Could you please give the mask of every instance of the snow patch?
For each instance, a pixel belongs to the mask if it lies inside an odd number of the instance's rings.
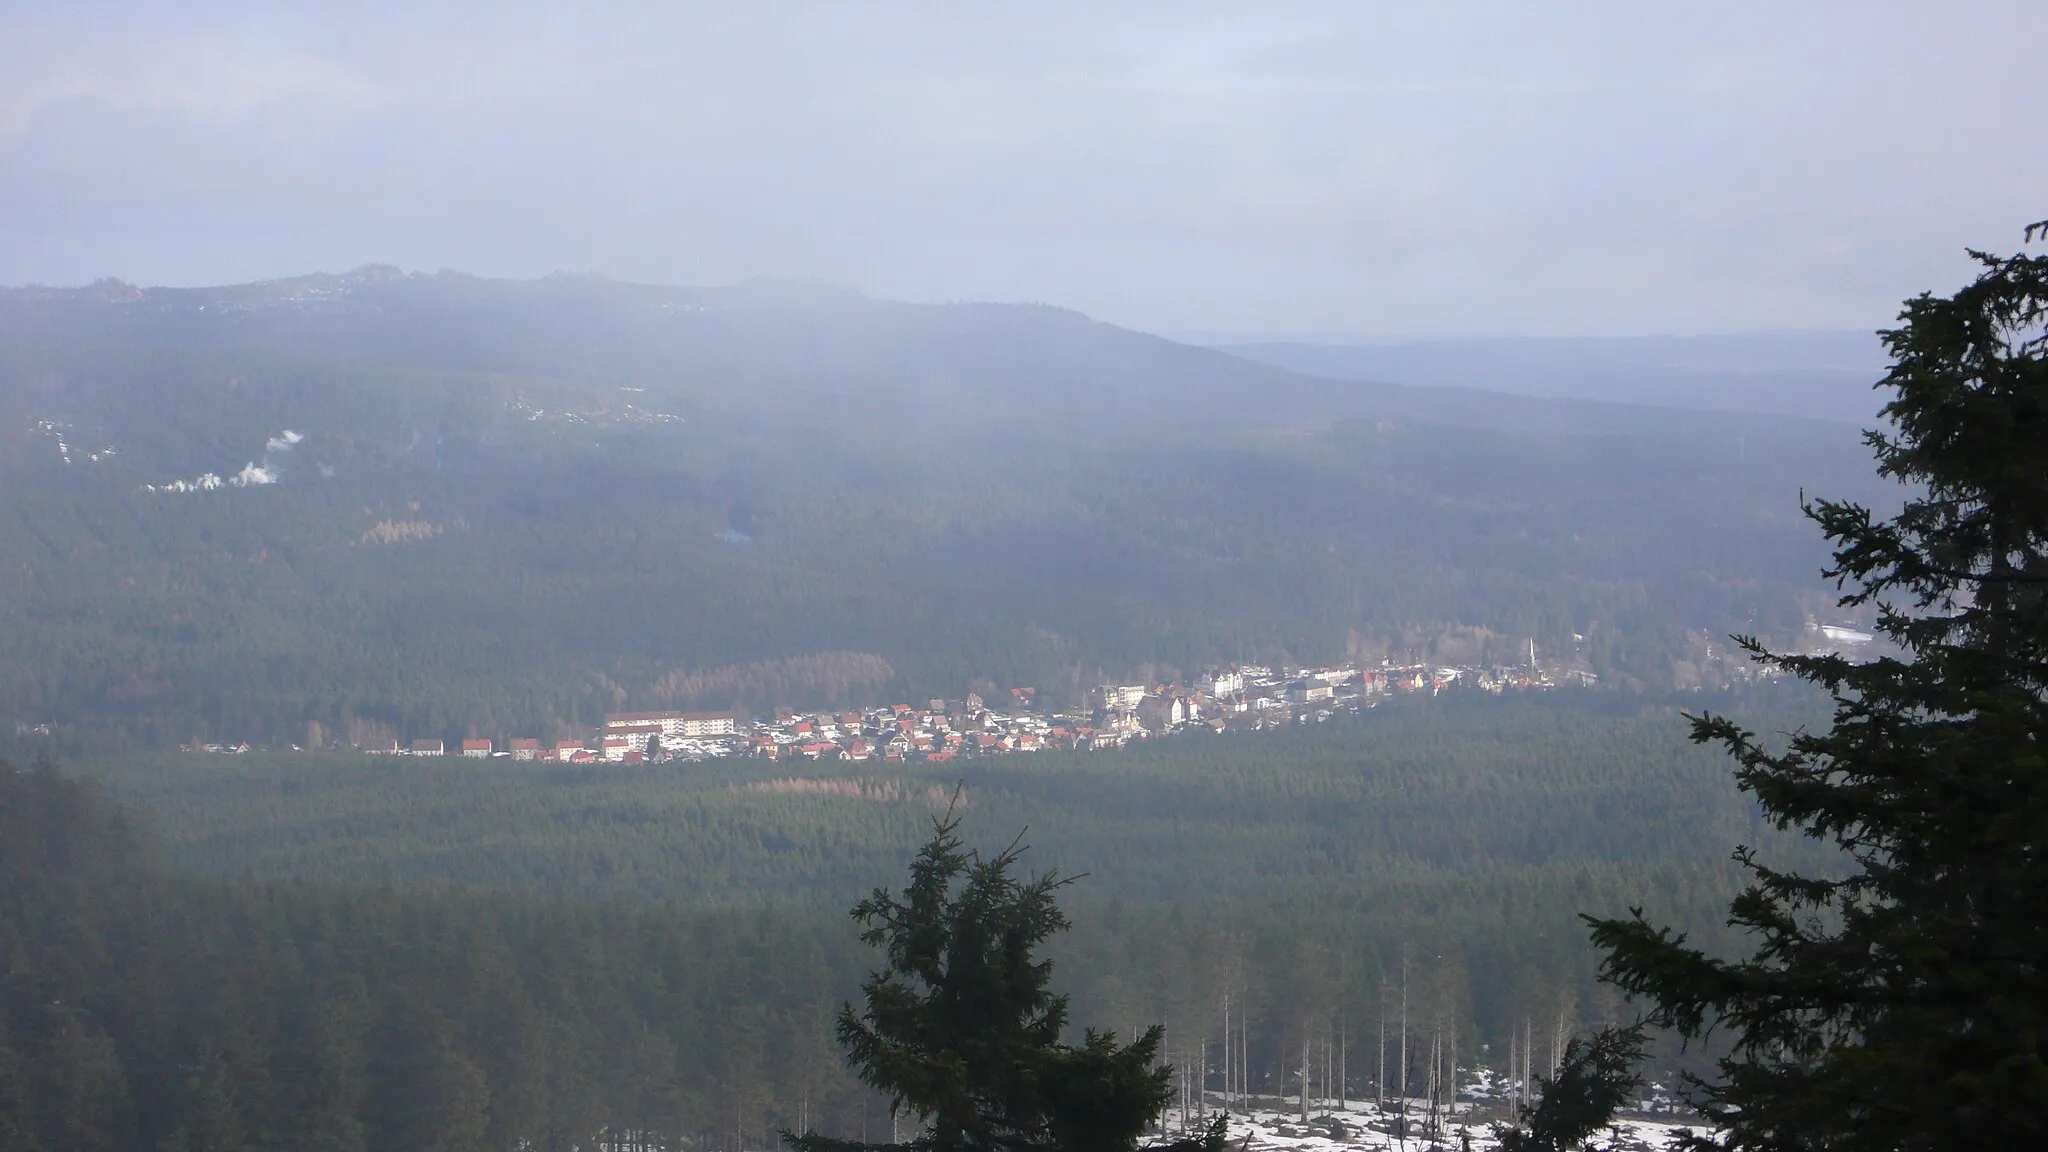
[[[265,441],[265,449],[261,462],[249,461],[241,470],[225,480],[218,473],[206,472],[191,480],[178,479],[162,484],[146,484],[140,489],[145,492],[177,494],[214,491],[226,487],[245,488],[275,485],[282,479],[282,470],[272,458],[289,452],[307,438],[305,434],[287,428]]]
[[[1480,1111],[1463,1103],[1430,1119],[1425,1101],[1413,1101],[1407,1115],[1363,1101],[1344,1108],[1312,1107],[1309,1121],[1303,1124],[1297,1109],[1277,1111],[1260,1106],[1247,1113],[1234,1109],[1229,1119],[1228,1142],[1231,1148],[1254,1152],[1449,1152],[1492,1152],[1500,1146],[1492,1131],[1497,1110]],[[1587,1141],[1585,1147],[1596,1152],[1662,1152],[1675,1146],[1683,1135],[1701,1132],[1700,1126],[1651,1119],[1617,1119]],[[1214,1096],[1207,1118],[1190,1117],[1189,1131],[1214,1114]]]

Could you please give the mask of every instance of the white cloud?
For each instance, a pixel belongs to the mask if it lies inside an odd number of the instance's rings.
[[[1725,5],[1342,4],[974,7],[729,5],[571,6],[508,2],[486,6],[193,8],[128,4],[0,9],[0,282],[82,283],[107,274],[151,284],[224,283],[380,262],[520,277],[571,268],[654,282],[727,283],[759,274],[822,277],[895,298],[1047,300],[1138,327],[1364,334],[1604,333],[1882,325],[1903,296],[1965,277],[1964,245],[1999,247],[2042,211],[2048,152],[2027,146],[2048,80],[2034,58],[2048,29],[2048,5],[2022,3]]]

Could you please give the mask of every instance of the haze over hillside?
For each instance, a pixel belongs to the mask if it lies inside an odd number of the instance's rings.
[[[759,282],[727,288],[661,288],[573,276],[520,283],[372,269],[215,289],[19,289],[0,297],[0,462],[7,469],[8,625],[38,656],[0,668],[0,707],[21,723],[91,724],[148,739],[286,737],[316,719],[335,732],[364,719],[410,731],[515,733],[579,725],[695,673],[839,652],[878,657],[891,674],[855,694],[946,695],[973,685],[1035,684],[1066,700],[1105,676],[1189,674],[1212,662],[1406,654],[1498,660],[1538,647],[1616,684],[1652,687],[1724,677],[1727,631],[1795,634],[1825,603],[1812,581],[1822,553],[1796,508],[1799,491],[1870,492],[1865,453],[1848,425],[1321,379],[1031,305],[901,305],[819,285]]]
[[[1382,381],[1414,386],[1472,388],[1529,396],[1599,400],[1713,411],[1753,413],[1872,424],[1885,399],[1872,387],[1885,371],[1884,349],[1874,332],[1810,331],[1687,337],[1577,338],[1529,338],[1369,344],[1298,342],[1219,343],[1214,346],[1247,359],[1329,379]]]

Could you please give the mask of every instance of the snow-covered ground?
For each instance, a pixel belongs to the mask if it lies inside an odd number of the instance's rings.
[[[1404,1138],[1400,1117],[1390,1109],[1384,1113],[1371,1102],[1354,1102],[1344,1109],[1312,1107],[1308,1124],[1301,1124],[1299,1110],[1275,1111],[1267,1107],[1256,1107],[1248,1117],[1241,1109],[1232,1112],[1229,1125],[1229,1147],[1254,1152],[1343,1152],[1347,1150],[1426,1152],[1433,1150],[1488,1152],[1498,1146],[1491,1129],[1499,1113],[1460,1105],[1456,1115],[1438,1118],[1437,1131],[1431,1135],[1426,1105],[1416,1102],[1409,1110]],[[1603,1152],[1658,1152],[1671,1146],[1685,1125],[1670,1121],[1620,1120],[1589,1141],[1585,1147]],[[1178,1113],[1169,1117],[1173,1134],[1178,1135]]]

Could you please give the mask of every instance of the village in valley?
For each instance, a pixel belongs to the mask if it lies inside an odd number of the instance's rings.
[[[1034,687],[1015,687],[999,694],[814,712],[779,709],[770,717],[752,717],[736,710],[619,712],[606,715],[601,730],[549,741],[536,737],[512,737],[502,747],[490,738],[473,737],[454,742],[428,737],[356,745],[363,752],[382,755],[447,756],[577,765],[633,764],[737,756],[788,759],[943,763],[962,757],[1034,752],[1106,750],[1151,738],[1282,728],[1324,722],[1339,714],[1359,712],[1393,696],[1432,696],[1455,690],[1497,693],[1592,685],[1591,672],[1545,669],[1532,660],[1526,667],[1473,668],[1419,664],[1364,667],[1351,663],[1292,669],[1238,663],[1206,671],[1190,684],[1104,684],[1092,690],[1082,711],[1042,708]],[[187,744],[185,751],[228,754],[251,751],[250,744]]]

